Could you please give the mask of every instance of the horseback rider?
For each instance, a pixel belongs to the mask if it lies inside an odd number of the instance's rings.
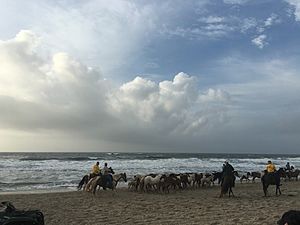
[[[223,165],[222,174],[222,182],[223,184],[224,177],[227,176],[231,176],[233,175],[234,169],[232,165],[226,160]],[[234,182],[233,185],[234,187]]]
[[[91,175],[90,173],[90,178],[92,178],[96,176],[99,176],[101,172],[100,165],[99,167],[99,162],[95,162],[97,163],[94,165],[93,164]]]
[[[111,170],[112,169],[108,168],[108,164],[106,163],[105,163],[103,169],[102,169],[104,177],[104,181],[105,183],[108,187],[112,187],[112,183],[113,179],[112,177]]]
[[[291,167],[289,162],[287,162],[285,170],[288,172],[291,170]]]
[[[276,170],[276,168],[274,164],[269,160],[267,164],[266,169],[266,171],[265,169],[266,173],[271,174],[275,172]]]

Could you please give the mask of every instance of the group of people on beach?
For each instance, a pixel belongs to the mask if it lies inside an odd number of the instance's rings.
[[[234,187],[235,177],[236,176],[238,176],[237,173],[232,165],[226,160],[223,165],[221,175],[221,186],[222,184],[225,176],[230,176],[234,177],[233,179],[233,183],[232,187]],[[275,173],[277,170],[275,164],[270,160],[269,159],[265,168],[263,176],[273,177]],[[296,170],[295,169],[293,165],[292,167],[288,161],[286,165],[284,168],[282,168],[285,173],[286,173],[286,176],[290,178],[292,173]],[[248,176],[252,173],[248,172],[247,175],[242,176],[241,179],[248,179]]]
[[[224,175],[225,174],[232,173],[234,170],[233,166],[228,163],[228,161],[225,161],[224,165],[223,163],[223,167],[222,171]],[[267,163],[265,171],[265,173],[274,173],[276,171],[276,167],[274,163],[273,163],[270,159]],[[285,169],[286,172],[294,171],[294,166],[291,166],[289,162],[287,162],[287,163],[284,169]]]
[[[265,172],[270,173],[274,173],[276,171],[276,167],[273,162],[269,160],[266,166],[266,168]],[[293,165],[292,167],[288,161],[284,169],[287,172],[292,172],[294,171],[294,167]]]
[[[96,176],[102,175],[106,181],[106,183],[110,186],[112,183],[112,174],[109,172],[111,171],[108,167],[108,165],[105,161],[104,166],[101,170],[99,162],[97,160],[96,164],[93,165],[92,170],[90,176],[90,178],[92,178]],[[223,165],[222,169],[222,173],[223,177],[233,174],[235,170],[233,166],[226,160]],[[265,171],[265,174],[272,174],[276,171],[276,167],[274,163],[270,160],[267,163]],[[288,172],[292,172],[294,170],[294,166],[291,166],[289,162],[288,161],[284,169]]]

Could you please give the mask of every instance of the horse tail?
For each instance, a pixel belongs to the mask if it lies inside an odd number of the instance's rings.
[[[79,183],[77,187],[78,190],[82,190],[81,189],[88,177],[88,175],[87,175],[83,176],[83,177]]]

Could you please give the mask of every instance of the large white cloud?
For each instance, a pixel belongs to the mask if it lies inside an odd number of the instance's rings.
[[[226,111],[226,105],[229,101],[228,94],[220,90],[209,89],[208,91],[201,92],[198,87],[196,78],[183,73],[177,74],[172,81],[162,81],[158,83],[139,77],[118,87],[111,81],[106,80],[100,72],[86,66],[66,53],[56,53],[51,57],[41,56],[38,51],[40,39],[32,32],[28,30],[21,30],[14,39],[0,42],[0,129],[4,132],[14,132],[25,131],[33,136],[43,133],[50,136],[54,133],[61,133],[67,141],[74,135],[83,140],[87,137],[101,142],[118,141],[133,144],[142,142],[146,145],[150,145],[156,138],[161,139],[162,135],[166,137],[173,138],[191,135],[198,136],[202,133],[203,129],[223,123],[223,118]],[[136,133],[140,136],[138,140],[131,135]]]

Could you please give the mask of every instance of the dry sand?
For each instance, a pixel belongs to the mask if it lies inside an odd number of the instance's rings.
[[[259,225],[270,224],[274,225],[284,212],[291,209],[300,209],[300,181],[283,182],[282,188],[282,195],[278,197],[275,196],[275,186],[270,186],[269,191],[270,197],[263,197],[262,187],[260,183],[255,183],[237,184],[233,191],[236,197],[232,198],[225,197],[221,199],[218,198],[220,186],[172,192],[170,194],[144,193],[131,192],[126,189],[119,189],[116,191],[100,191],[94,197],[91,193],[79,192],[47,193],[41,194],[0,194],[0,201],[11,201],[18,209],[40,209],[44,213],[46,225],[88,225],[107,224],[111,225],[116,224],[189,224],[208,224],[215,225],[220,224],[224,225],[243,224]]]

